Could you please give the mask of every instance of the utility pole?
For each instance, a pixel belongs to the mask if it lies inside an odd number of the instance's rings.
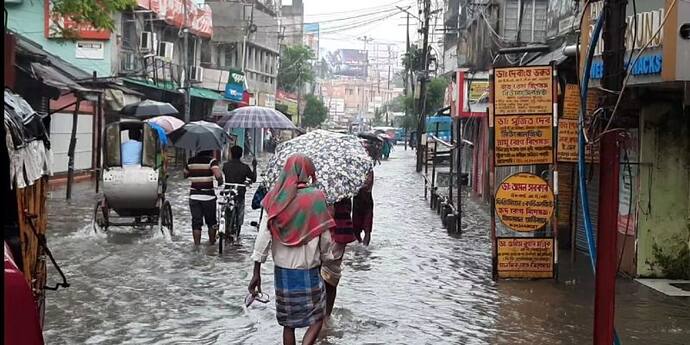
[[[425,117],[426,110],[425,108],[426,104],[425,100],[426,88],[426,83],[428,68],[428,54],[429,24],[431,0],[424,0],[424,6],[423,13],[424,17],[423,32],[423,45],[422,49],[423,69],[420,79],[420,86],[418,108],[417,141],[417,158],[416,171],[421,173],[423,164],[422,140],[421,136],[424,131]]]
[[[619,199],[619,155],[618,134],[615,130],[602,135],[600,145],[599,200],[597,242],[597,256],[595,277],[595,301],[594,334],[593,345],[611,345],[614,341],[615,289],[615,282],[617,271],[617,223]],[[622,89],[625,72],[624,62],[626,50],[625,41],[627,0],[605,0],[604,5],[604,16],[605,20],[603,30],[604,51],[602,55],[604,70],[601,84],[605,89],[618,91]],[[614,107],[618,96],[612,93],[607,95],[604,109],[610,109]],[[607,118],[612,115],[609,110],[603,110]]]
[[[406,52],[405,50],[406,56],[408,69],[411,67],[409,61],[410,63],[409,54],[410,46],[409,23],[410,15],[411,14],[407,13],[406,20]],[[403,76],[404,80],[404,94],[406,100],[408,95],[409,79],[409,73],[406,69]],[[405,114],[405,122],[407,127],[407,120],[409,116],[409,112],[408,107],[404,104]],[[408,142],[407,137],[407,132],[408,128],[405,128],[405,141],[404,145],[406,151]]]
[[[184,119],[185,123],[190,122],[191,118],[190,112],[191,102],[191,82],[189,78],[191,74],[189,68],[189,42],[187,21],[188,13],[187,4],[186,1],[183,5],[184,10],[183,13],[183,25],[182,29],[184,36],[183,47],[184,45],[184,60],[183,64],[184,76],[184,83],[183,87],[184,91]]]

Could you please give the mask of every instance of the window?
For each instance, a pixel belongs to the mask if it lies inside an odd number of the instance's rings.
[[[137,25],[136,20],[133,13],[129,12],[123,12],[121,17],[122,35],[122,45],[123,49],[130,50],[137,50],[139,37],[138,38]]]
[[[354,93],[352,89],[346,89],[346,95],[353,95]]]

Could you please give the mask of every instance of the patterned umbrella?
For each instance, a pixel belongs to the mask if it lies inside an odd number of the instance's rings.
[[[285,129],[294,129],[296,128],[292,122],[282,113],[272,108],[256,106],[249,106],[245,107],[241,107],[234,110],[218,121],[227,130],[235,128],[262,128]]]
[[[170,133],[181,127],[185,125],[184,121],[172,116],[158,116],[153,118],[145,120],[147,122],[156,124],[164,129],[166,133]]]
[[[367,175],[373,167],[373,161],[357,137],[349,135],[336,133],[323,130],[317,130],[282,143],[276,148],[275,155],[269,160],[266,172],[266,181],[269,188],[276,181],[288,157],[297,153],[303,154],[310,158],[315,166],[318,187],[326,194],[327,202],[331,204],[348,197],[354,197],[364,185]]]
[[[228,143],[229,135],[221,127],[214,123],[203,121],[194,121],[186,124],[182,127],[171,133],[168,137],[172,141],[174,146],[196,152],[208,150],[220,150]]]

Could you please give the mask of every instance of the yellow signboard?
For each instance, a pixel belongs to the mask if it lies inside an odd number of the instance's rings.
[[[553,278],[554,270],[554,242],[553,238],[516,238],[497,238],[498,268],[498,278]]]
[[[577,162],[578,158],[578,120],[564,119],[560,119],[558,125],[558,135],[557,158],[558,162]],[[595,163],[599,161],[599,147],[598,142],[594,143],[590,143],[586,145],[585,158],[586,162],[591,163]]]
[[[551,115],[512,115],[508,116],[495,116],[495,166],[507,166],[541,164],[549,164],[553,163],[553,138],[552,119]]]
[[[577,162],[578,158],[578,120],[568,119],[560,119],[558,123],[558,135],[557,158],[558,162]]]
[[[564,100],[563,105],[563,118],[568,119],[578,119],[580,108],[580,97],[579,88],[577,84],[567,84],[565,88]]]
[[[472,80],[470,84],[469,91],[469,100],[472,102],[477,102],[481,98],[484,93],[488,92],[489,88],[489,81]]]
[[[552,66],[535,66],[533,67],[520,67],[498,68],[494,69],[494,110],[496,116],[504,115],[523,114],[552,114],[553,110],[553,87]]]
[[[547,182],[540,177],[530,173],[522,173],[513,174],[507,178],[499,185],[495,195],[495,207],[497,216],[505,226],[515,231],[522,232],[530,232],[538,230],[544,227],[550,220],[553,214],[555,205],[554,200],[554,196]]]

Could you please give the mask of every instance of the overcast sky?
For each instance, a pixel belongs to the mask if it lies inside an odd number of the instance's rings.
[[[320,22],[320,48],[325,48],[332,51],[339,48],[350,48],[363,49],[364,42],[356,38],[366,36],[375,40],[367,44],[380,43],[378,44],[395,44],[399,47],[398,51],[404,51],[405,41],[405,14],[395,9],[395,6],[406,7],[410,6],[410,13],[417,14],[417,0],[304,0],[305,23]],[[411,40],[415,40],[416,34],[415,19],[411,18],[411,26],[410,30]],[[386,49],[383,45],[380,49]]]

